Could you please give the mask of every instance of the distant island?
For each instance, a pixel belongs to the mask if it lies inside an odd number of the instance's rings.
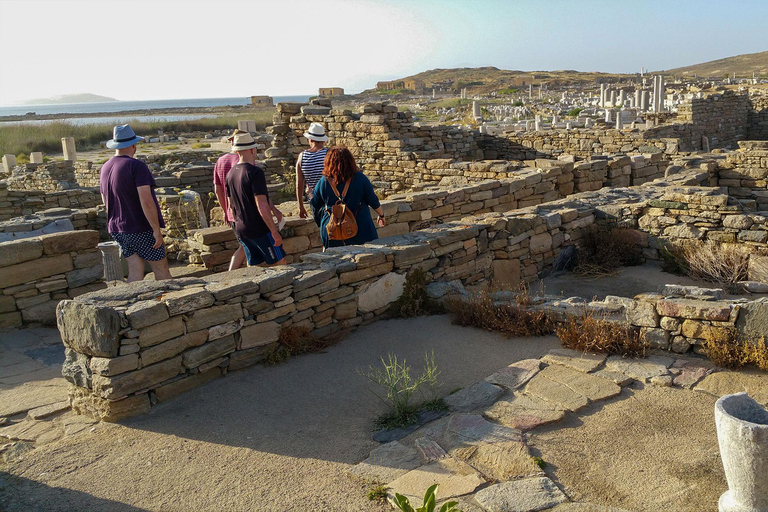
[[[59,95],[46,98],[42,98],[29,100],[18,103],[22,105],[62,104],[83,103],[92,103],[111,102],[120,101],[114,98],[88,93],[81,93],[79,94],[71,94]]]

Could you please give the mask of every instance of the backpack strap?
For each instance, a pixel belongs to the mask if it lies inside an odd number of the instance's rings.
[[[328,182],[339,201],[343,203],[349,189],[352,179],[351,179],[346,183],[342,193],[340,195],[338,190],[333,181],[329,179]]]

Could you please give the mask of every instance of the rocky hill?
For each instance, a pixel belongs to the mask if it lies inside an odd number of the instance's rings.
[[[35,105],[58,104],[90,103],[111,102],[118,101],[117,99],[98,95],[89,93],[82,93],[78,94],[71,94],[59,95],[46,98],[42,98],[34,99],[22,102],[21,105]]]
[[[704,77],[713,76],[719,77],[736,75],[742,77],[751,77],[754,71],[764,75],[768,74],[768,51],[756,53],[747,54],[730,57],[684,67],[681,67],[662,71],[666,74],[679,75],[696,75]]]

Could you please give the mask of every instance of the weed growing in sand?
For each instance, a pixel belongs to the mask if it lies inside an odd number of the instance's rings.
[[[554,323],[546,312],[527,309],[526,305],[530,304],[530,299],[526,296],[516,299],[520,304],[496,304],[488,294],[482,293],[471,296],[466,300],[454,300],[448,302],[447,307],[453,318],[453,323],[457,325],[478,327],[486,330],[499,332],[510,337],[521,337],[542,336],[553,333]]]
[[[408,498],[398,493],[395,493],[395,497],[392,501],[394,506],[395,506],[402,512],[435,512],[436,510],[439,512],[460,512],[460,510],[456,508],[458,502],[454,501],[446,502],[438,509],[436,509],[436,492],[439,484],[435,484],[428,488],[425,494],[422,506],[418,508],[414,508],[410,503]]]
[[[292,356],[312,352],[319,352],[343,338],[345,333],[337,334],[332,337],[326,337],[322,338],[312,335],[311,330],[306,327],[288,326],[281,328],[277,344],[267,352],[263,361],[264,363],[269,365],[280,364]]]
[[[208,143],[194,143],[189,146],[193,149],[201,149],[210,148],[212,144]]]
[[[369,490],[368,489],[367,496],[368,500],[373,501],[380,503],[386,502],[387,496],[388,487],[384,485],[379,482],[375,482]]]
[[[434,300],[429,298],[426,291],[427,279],[427,273],[421,269],[416,268],[409,272],[407,276],[402,295],[394,302],[389,311],[395,317],[409,318],[429,314],[436,314],[442,312],[440,305]]]
[[[645,357],[648,347],[646,341],[640,337],[639,332],[632,329],[628,324],[609,321],[604,318],[599,318],[586,309],[583,314],[576,316],[568,316],[566,320],[555,328],[555,333],[562,342],[564,347],[584,352],[600,352],[624,356]]]
[[[540,457],[532,457],[533,462],[541,469],[544,469],[547,465],[547,463]]]

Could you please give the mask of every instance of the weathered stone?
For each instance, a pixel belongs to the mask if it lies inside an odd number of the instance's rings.
[[[516,362],[486,378],[487,381],[513,391],[528,382],[539,370],[541,366],[541,362],[537,359],[527,359]]]
[[[710,325],[699,321],[686,319],[682,324],[682,335],[688,338],[717,339],[726,339],[730,331],[728,328],[724,327]]]
[[[114,377],[107,377],[95,374],[92,378],[92,386],[93,392],[106,399],[115,400],[140,390],[162,382],[176,376],[181,369],[181,357],[177,357],[131,372],[118,375]]]
[[[475,444],[454,447],[450,451],[450,455],[455,458],[466,462],[488,477],[494,480],[501,481],[540,474],[541,470],[534,462],[525,444],[521,442],[507,442],[502,442]]]
[[[77,252],[96,249],[99,242],[99,235],[98,231],[88,230],[81,230],[77,231],[71,231],[47,234],[40,237],[45,255],[52,255],[73,252]]]
[[[504,426],[491,423],[478,414],[469,414],[455,413],[449,416],[442,434],[442,439],[438,439],[443,447],[449,452],[455,448],[473,444],[478,445],[483,444],[507,442],[524,442],[521,431]]]
[[[708,301],[684,299],[664,299],[657,302],[656,307],[659,314],[663,316],[680,317],[691,319],[696,319],[720,321],[728,321],[731,313],[731,306],[728,304],[724,304]]]
[[[21,239],[19,240],[11,240],[0,244],[0,267],[12,265],[32,260],[36,260],[42,256],[43,252],[43,247],[40,239]]]
[[[207,343],[199,347],[188,350],[182,354],[184,367],[190,369],[229,353],[236,349],[235,341],[233,334],[229,336]]]
[[[667,369],[674,363],[674,359],[661,356],[650,356],[645,359],[626,359],[619,356],[609,356],[606,362],[606,370],[619,372],[641,382],[648,382],[652,377],[669,374]]]
[[[629,308],[627,308],[627,318],[630,324],[638,326],[654,327],[658,327],[659,316],[653,303],[648,301],[640,300],[634,300]]]
[[[749,396],[764,406],[768,406],[768,390],[767,377],[765,373],[757,370],[741,370],[737,372],[733,371],[721,371],[713,373],[707,376],[694,387],[694,391],[702,391],[718,397],[741,392],[747,392]]]
[[[29,382],[9,388],[0,388],[0,417],[10,417],[36,408],[41,407],[62,401],[67,399],[67,385],[63,378],[46,381],[44,384],[35,382]]]
[[[181,316],[176,316],[162,322],[148,326],[139,330],[139,335],[138,342],[141,347],[149,347],[182,335],[185,331],[184,323]]]
[[[755,254],[751,254],[749,260],[748,271],[749,279],[752,281],[756,281],[762,283],[768,283],[768,256],[764,256]]]
[[[33,444],[25,441],[20,441],[7,444],[0,447],[0,454],[4,463],[8,464],[18,462],[23,460],[26,453],[34,450]]]
[[[539,426],[558,421],[564,417],[565,411],[552,403],[523,394],[516,394],[511,398],[499,400],[483,412],[483,416],[505,426],[523,431],[531,430]]]
[[[22,441],[37,442],[40,437],[48,433],[52,430],[58,427],[51,422],[31,420],[23,420],[20,422],[0,428],[0,437],[4,437],[12,441]]]
[[[240,345],[237,350],[242,350],[271,344],[278,341],[280,332],[280,325],[273,321],[259,323],[242,328],[240,332]]]
[[[56,311],[59,301],[57,300],[46,300],[46,301],[28,308],[21,310],[22,317],[25,323],[41,323],[44,325],[50,325],[52,326],[56,324]]]
[[[375,311],[395,301],[402,295],[406,277],[404,274],[399,274],[390,272],[373,283],[368,284],[358,292],[358,299],[357,308],[364,313]]]
[[[229,305],[215,306],[197,311],[186,320],[187,331],[192,332],[203,329],[207,329],[215,325],[225,322],[244,318],[243,309],[239,304],[231,304]]]
[[[202,288],[190,288],[169,292],[163,295],[161,300],[166,304],[169,314],[172,316],[184,313],[199,311],[210,306],[214,303],[214,298],[211,293]]]
[[[180,336],[141,350],[140,355],[142,366],[147,366],[163,360],[171,358],[192,347],[200,346],[208,340],[208,331],[197,331],[192,333]]]
[[[30,419],[37,420],[43,419],[56,414],[69,410],[70,406],[69,400],[65,400],[58,402],[33,409],[28,412],[28,416]]]
[[[128,355],[112,358],[107,358],[95,357],[91,358],[90,365],[91,372],[98,375],[107,376],[113,376],[139,368],[139,358],[137,354]],[[76,385],[82,385],[75,382]]]
[[[69,392],[70,402],[73,410],[79,414],[87,415],[99,420],[110,422],[117,421],[149,412],[151,406],[148,393],[129,397],[122,400],[112,401],[91,393],[90,390],[71,385]]]
[[[348,472],[360,478],[371,481],[377,481],[383,484],[387,484],[421,465],[419,452],[396,441],[392,441],[372,450],[368,458],[351,468]]]
[[[737,330],[746,338],[752,340],[757,340],[764,336],[768,340],[768,299],[762,298],[755,301],[751,301],[740,305],[740,310],[738,319],[736,323]]]
[[[426,462],[431,462],[447,457],[446,453],[440,445],[433,440],[427,437],[420,437],[415,440],[415,446],[421,455],[421,459]]]
[[[228,300],[234,297],[254,294],[259,291],[259,284],[249,279],[242,278],[223,281],[212,282],[206,286],[206,290],[214,295],[215,300]]]
[[[65,348],[65,360],[62,366],[62,376],[68,381],[76,385],[83,387],[90,387],[92,374],[90,367],[89,357],[75,350],[69,348]]]
[[[140,329],[167,320],[169,317],[168,309],[164,303],[156,300],[149,300],[136,303],[130,306],[126,311],[126,315],[133,329]]]
[[[488,512],[534,512],[550,508],[568,500],[564,493],[547,477],[536,477],[492,485],[476,493],[475,498]]]
[[[339,281],[341,285],[365,280],[369,278],[386,274],[390,272],[393,268],[393,262],[385,262],[385,263],[354,271],[342,273],[339,276]]]
[[[217,368],[211,370],[197,373],[158,387],[154,391],[156,399],[161,403],[197,387],[208,383],[222,376],[221,370]]]
[[[464,412],[468,412],[481,407],[485,407],[493,403],[503,392],[500,387],[485,381],[480,381],[469,387],[458,391],[444,398],[451,411]]]
[[[241,328],[242,324],[242,320],[238,321],[232,321],[222,324],[211,327],[208,331],[208,341],[212,341],[235,333]]]
[[[608,507],[604,505],[599,505],[588,503],[562,503],[546,511],[551,512],[630,512],[630,511],[613,507]]]
[[[446,499],[470,493],[486,482],[476,470],[466,463],[450,458],[444,458],[413,470],[388,483],[392,491],[402,494],[412,499],[416,498],[421,499],[425,489],[434,484],[439,485],[441,499]]]
[[[642,327],[640,331],[641,339],[645,340],[651,348],[667,349],[669,347],[670,333],[662,328],[656,328]]]
[[[563,384],[544,377],[540,373],[527,384],[525,389],[525,393],[546,401],[561,409],[571,411],[576,411],[586,406],[589,402],[586,397]]]
[[[710,373],[709,369],[703,366],[689,364],[682,368],[679,374],[674,377],[673,384],[686,389],[690,389],[698,383],[703,378]]]
[[[0,267],[0,281],[6,288],[26,283],[37,281],[46,277],[61,274],[65,274],[73,269],[72,259],[69,254],[62,254],[60,255],[40,258],[38,259],[4,267]]]
[[[76,288],[102,279],[104,275],[104,269],[102,264],[92,266],[83,268],[79,268],[66,273],[66,279],[69,288]]]
[[[69,300],[65,300],[60,302],[57,308],[57,323],[63,342],[66,346],[86,355],[105,357],[116,357],[120,346],[118,333],[121,328],[119,315],[113,309]]]
[[[506,259],[502,260],[494,260],[492,263],[492,285],[497,288],[514,288],[520,285],[521,279],[521,267],[519,259]]]
[[[564,366],[586,373],[592,372],[602,364],[606,358],[606,354],[591,354],[569,349],[552,349],[540,360],[548,365],[557,364]]]
[[[252,366],[264,359],[265,355],[274,344],[271,344],[246,350],[238,350],[229,354],[229,360],[228,371],[234,371]]]

